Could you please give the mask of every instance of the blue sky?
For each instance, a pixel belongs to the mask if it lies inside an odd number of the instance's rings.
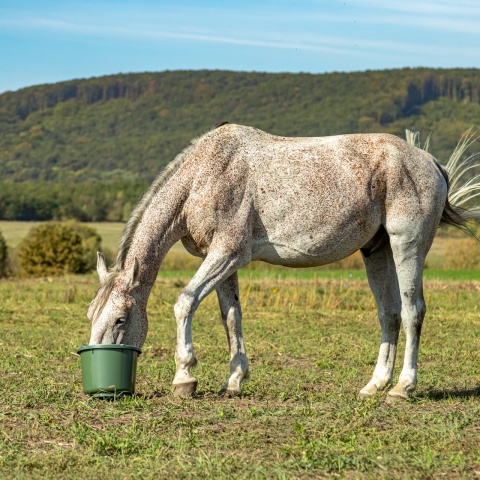
[[[291,0],[221,0],[186,1],[144,0],[136,1],[114,0],[0,0],[0,92],[37,84],[120,73],[182,69],[218,69],[277,72],[309,72],[316,73],[424,66],[431,67],[480,67],[480,0]]]

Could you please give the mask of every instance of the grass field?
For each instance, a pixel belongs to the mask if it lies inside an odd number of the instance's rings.
[[[9,248],[16,248],[24,237],[25,238],[30,230],[44,222],[32,222],[10,221],[0,221],[0,229],[6,241]],[[125,224],[112,222],[112,223],[103,222],[101,223],[88,223],[88,225],[96,229],[102,238],[102,244],[106,247],[114,250]]]
[[[465,241],[466,236],[454,230],[453,235],[447,236],[438,235],[436,238],[428,255],[426,263],[429,269],[435,270],[447,268],[448,255]],[[41,222],[30,222],[0,221],[0,229],[6,241],[8,246],[11,250],[17,247],[23,238],[27,236],[30,229],[38,225]],[[89,223],[88,225],[94,227],[102,238],[102,246],[112,255],[116,250],[117,243],[123,229],[124,223],[105,223]],[[200,263],[200,260],[193,257],[187,253],[179,241],[169,253],[164,263],[171,269],[177,270],[182,269],[196,269]],[[478,250],[478,245],[472,240],[472,248]],[[362,267],[362,263],[360,259],[357,263]]]
[[[112,402],[90,399],[82,393],[80,363],[75,350],[90,339],[86,310],[98,284],[95,275],[50,279],[0,281],[0,350],[0,478],[324,478],[480,478],[480,329],[479,302],[480,282],[465,274],[460,282],[446,273],[426,281],[427,312],[419,362],[419,385],[414,399],[387,405],[384,392],[372,400],[359,401],[356,394],[371,376],[378,350],[379,330],[373,299],[361,272],[277,272],[245,271],[241,273],[241,297],[244,313],[244,329],[251,366],[251,378],[241,398],[219,398],[216,392],[228,376],[228,352],[214,294],[207,298],[196,313],[194,324],[194,344],[199,363],[195,371],[200,383],[196,398],[185,400],[170,395],[174,369],[175,326],[172,303],[190,276],[181,272],[162,272],[149,300],[150,331],[138,363],[137,392],[133,398]],[[398,376],[404,344],[402,335],[396,372]]]

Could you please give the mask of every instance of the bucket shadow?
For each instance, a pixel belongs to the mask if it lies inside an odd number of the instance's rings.
[[[89,397],[93,400],[100,402],[121,402],[127,399],[144,400],[149,400],[157,398],[162,398],[170,396],[170,392],[163,392],[156,391],[148,393],[137,393],[126,395],[116,395],[97,397],[93,396]]]
[[[171,395],[170,392],[164,391],[152,391],[154,392],[144,393],[134,393],[131,397],[131,398],[140,399],[146,399],[151,400],[149,399],[163,398],[167,397]]]

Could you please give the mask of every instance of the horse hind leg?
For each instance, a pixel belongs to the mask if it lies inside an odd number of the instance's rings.
[[[408,398],[415,389],[417,382],[417,366],[420,337],[423,321],[426,311],[426,307],[423,295],[423,288],[422,284],[423,268],[426,254],[420,253],[417,245],[410,245],[398,238],[392,238],[392,247],[397,268],[397,273],[402,303],[401,316],[406,338],[404,361],[403,367],[397,384],[389,393],[389,398]]]
[[[426,306],[423,294],[423,272],[425,259],[433,240],[438,223],[433,217],[420,219],[416,222],[400,222],[397,218],[394,224],[386,225],[389,232],[393,256],[395,262],[402,307],[401,308],[401,316],[406,338],[404,361],[402,370],[397,384],[388,394],[390,400],[399,399],[407,399],[416,388],[417,380],[417,367],[420,337],[423,321],[426,311]]]
[[[392,381],[400,326],[401,300],[393,256],[391,247],[387,239],[382,246],[372,252],[362,252],[370,287],[375,298],[378,310],[378,316],[382,330],[381,341],[377,363],[370,381],[359,393],[360,398],[366,398],[391,385]]]
[[[242,316],[239,295],[238,276],[236,272],[223,282],[218,285],[216,289],[222,317],[222,321],[226,332],[230,354],[230,377],[219,392],[220,394],[227,393],[231,395],[241,395],[241,383],[249,378],[248,363],[243,337],[242,328]]]

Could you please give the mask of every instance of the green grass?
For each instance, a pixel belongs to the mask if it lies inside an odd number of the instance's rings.
[[[189,276],[182,272],[162,272],[152,292],[149,307],[150,331],[139,362],[135,397],[113,402],[94,400],[83,394],[77,347],[88,342],[89,326],[85,313],[98,284],[94,275],[53,279],[0,281],[0,350],[0,478],[318,478],[333,476],[358,478],[476,478],[480,473],[480,350],[479,281],[452,278],[447,272],[426,282],[427,313],[421,345],[418,391],[412,400],[387,405],[384,392],[372,400],[359,401],[356,394],[371,376],[378,350],[379,330],[374,303],[364,277],[349,277],[347,272],[262,272],[245,270],[241,274],[241,297],[244,314],[244,328],[252,375],[241,398],[221,398],[215,393],[228,376],[228,355],[215,295],[207,297],[196,313],[193,332],[198,364],[195,373],[199,380],[198,397],[186,401],[170,395],[174,370],[175,324],[172,305]],[[402,335],[396,372],[398,376],[404,344]]]

